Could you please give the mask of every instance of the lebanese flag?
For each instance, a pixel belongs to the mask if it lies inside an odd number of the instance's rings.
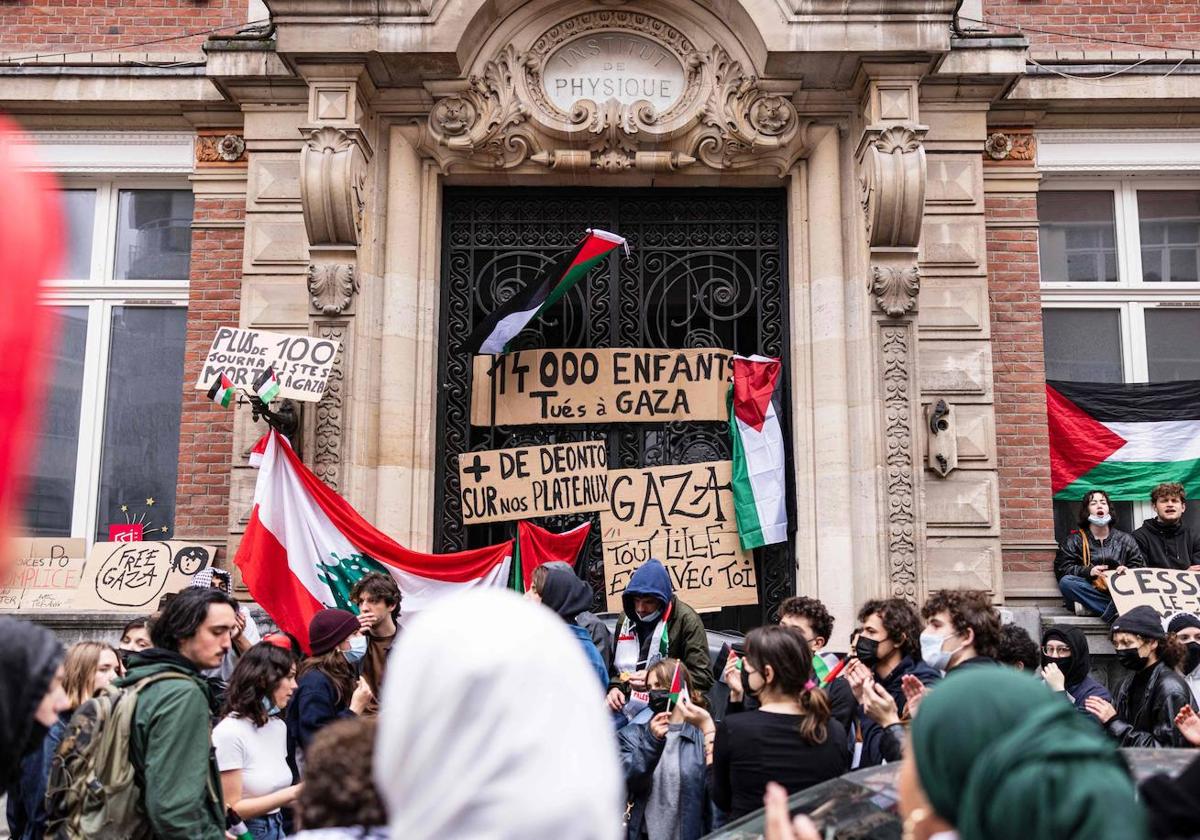
[[[578,555],[590,532],[591,522],[586,522],[565,532],[555,533],[529,522],[518,521],[517,553],[514,563],[514,589],[523,592],[530,588],[534,570],[540,565],[554,561],[563,561],[574,567]]]
[[[1190,496],[1200,492],[1200,380],[1152,384],[1124,384],[1053,381],[1046,385],[1052,488],[1055,500],[1079,500],[1090,489],[1104,489],[1114,500],[1146,500],[1152,488],[1162,482],[1179,482]]]
[[[741,545],[746,550],[787,541],[786,484],[785,471],[786,463],[784,441],[776,407],[781,369],[781,360],[756,355],[748,357],[738,355],[733,358],[733,384],[730,397],[730,430],[732,446],[733,477],[732,484],[736,517]]]
[[[403,596],[402,619],[429,607],[440,598],[473,586],[504,586],[510,564],[512,542],[450,554],[425,554],[408,550],[375,528],[303,464],[282,435],[273,430],[266,436],[250,519],[234,559],[251,594],[282,629],[297,637],[307,652],[309,619],[318,611],[329,606],[358,612],[349,602],[349,591],[360,577],[371,571],[388,572],[396,579]]]
[[[602,230],[588,229],[582,241],[570,252],[544,269],[540,275],[484,319],[467,340],[467,347],[473,355],[482,354],[494,355],[508,352],[509,344],[521,330],[559,300],[569,289],[616,248],[627,245],[624,238]]]

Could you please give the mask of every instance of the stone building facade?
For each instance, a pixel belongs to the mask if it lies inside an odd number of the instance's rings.
[[[1171,309],[1170,334],[1186,334],[1200,291],[1190,265],[1200,244],[1200,132],[1185,107],[1198,93],[1193,51],[1200,29],[1191,3],[1166,2],[1133,14],[1118,4],[933,0],[252,0],[162,0],[129,8],[80,2],[45,9],[20,2],[0,12],[0,103],[37,138],[42,156],[86,206],[71,223],[92,227],[86,274],[55,285],[53,302],[87,311],[86,336],[62,356],[81,358],[79,394],[99,397],[97,418],[64,396],[82,421],[55,434],[77,440],[76,456],[38,466],[47,488],[69,472],[72,488],[47,493],[38,532],[96,536],[118,495],[104,467],[116,431],[102,415],[118,384],[113,319],[133,308],[187,307],[165,348],[178,356],[178,469],[170,475],[174,535],[219,543],[230,557],[246,524],[254,477],[245,456],[262,430],[246,413],[216,410],[193,385],[216,326],[230,325],[333,337],[343,346],[325,399],[303,408],[299,448],[314,470],[384,531],[416,550],[451,550],[472,540],[453,519],[451,456],[479,442],[457,428],[455,390],[463,386],[453,353],[463,328],[457,262],[511,234],[513,251],[550,248],[531,229],[558,230],[562,209],[616,207],[617,219],[644,219],[639,282],[670,269],[650,260],[677,197],[679,213],[757,207],[759,257],[723,268],[721,230],[693,249],[682,288],[708,302],[724,325],[741,290],[758,297],[748,318],[763,327],[743,351],[784,357],[795,536],[764,579],[771,603],[792,590],[822,597],[847,631],[856,603],[887,593],[918,599],[931,588],[971,585],[1013,604],[1051,603],[1055,516],[1050,493],[1044,389],[1048,366],[1073,375],[1085,361],[1069,350],[1089,337],[1107,342],[1110,309],[1118,320],[1116,380],[1147,379],[1155,365],[1147,313]],[[183,273],[121,270],[124,249],[149,226],[130,221],[142,189],[150,220],[166,193],[186,193],[191,235]],[[1151,287],[1135,274],[1151,243],[1139,240],[1139,190],[1176,224],[1179,282]],[[1096,238],[1090,246],[1038,248],[1046,226]],[[1200,378],[1200,363],[1183,353],[1161,375]],[[477,268],[469,280],[496,290],[512,277]],[[646,289],[613,289],[611,301],[635,310]],[[745,275],[722,292],[703,286],[728,269]],[[1043,339],[1043,310],[1063,331],[1053,350]],[[595,301],[580,309],[594,319],[624,317]],[[1081,275],[1054,276],[1059,256]],[[474,205],[503,220],[467,218]]]

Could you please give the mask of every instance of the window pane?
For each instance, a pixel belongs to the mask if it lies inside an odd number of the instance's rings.
[[[97,539],[107,539],[107,525],[125,521],[119,507],[125,503],[147,511],[147,529],[173,525],[181,412],[186,309],[179,307],[114,307],[112,317],[97,528]],[[155,500],[153,507],[145,507],[147,497]]]
[[[187,279],[189,271],[193,206],[193,194],[186,190],[124,190],[119,193],[116,265],[114,277],[119,280],[160,280]]]
[[[1116,253],[1113,193],[1109,191],[1067,191],[1047,190],[1038,193],[1039,241],[1041,277],[1043,282],[1116,282],[1118,278]]]
[[[1048,308],[1043,310],[1044,353],[1047,379],[1054,380],[1104,382],[1118,383],[1123,381],[1119,311],[1115,309],[1074,309]]]
[[[1200,191],[1139,191],[1138,200],[1142,254],[1142,273],[1144,282],[1200,282]]]
[[[1146,343],[1149,379],[1154,382],[1200,379],[1200,344],[1197,340],[1200,335],[1200,310],[1193,309],[1149,308],[1145,310]]]
[[[41,363],[52,377],[34,443],[35,461],[28,479],[25,507],[25,533],[34,536],[69,536],[71,531],[79,434],[81,402],[88,320],[87,307],[61,308],[54,348],[43,356]]]
[[[61,192],[63,213],[65,226],[65,250],[61,275],[61,279],[89,279],[91,271],[96,194],[94,190],[66,190]]]

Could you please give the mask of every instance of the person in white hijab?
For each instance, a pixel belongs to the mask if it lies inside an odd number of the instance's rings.
[[[475,589],[453,596],[414,617],[392,651],[382,694],[374,769],[375,784],[387,807],[391,836],[408,840],[506,840],[529,839],[617,840],[621,833],[623,785],[610,719],[595,690],[595,678],[576,640],[555,614],[508,591]]]

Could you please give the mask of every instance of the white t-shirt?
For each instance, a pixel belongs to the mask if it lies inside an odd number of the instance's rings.
[[[291,771],[287,763],[287,735],[286,724],[278,718],[271,718],[264,727],[256,727],[252,721],[228,715],[214,728],[212,736],[218,768],[223,772],[238,769],[242,770],[242,794],[244,798],[263,796],[280,790],[292,784]]]

